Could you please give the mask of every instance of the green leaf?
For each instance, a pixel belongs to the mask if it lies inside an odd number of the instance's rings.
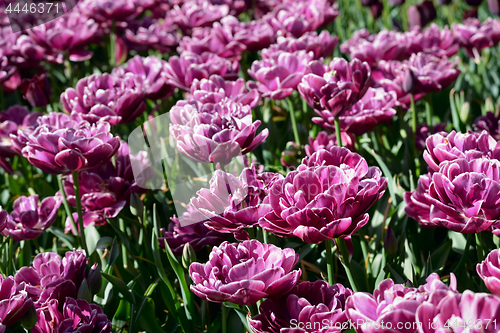
[[[144,304],[143,309],[140,314],[136,319],[137,323],[141,328],[147,332],[155,332],[164,333],[164,331],[161,327],[155,315],[155,308],[153,299],[148,298]]]
[[[445,242],[437,249],[431,254],[431,260],[433,272],[435,272],[439,270],[439,269],[443,267],[447,259],[452,248],[452,240],[448,240]]]
[[[70,248],[75,248],[75,238],[74,236],[69,234],[65,234],[64,232],[59,229],[52,227],[51,227],[47,230],[50,232],[55,235],[55,236]]]
[[[122,294],[124,299],[125,299],[132,304],[135,304],[135,299],[131,289],[121,280],[114,276],[103,272],[104,273],[101,273],[103,277],[111,283],[116,290]]]
[[[248,332],[252,332],[252,330],[249,325],[247,317],[247,312],[243,310],[234,308],[235,313],[237,314],[240,319],[242,324],[244,327]]]
[[[448,233],[448,237],[452,240],[452,250],[460,254],[463,254],[467,241],[464,235],[460,233],[456,232],[454,232],[450,230]]]
[[[90,255],[95,251],[97,243],[98,243],[101,237],[95,226],[91,225],[86,227],[85,226],[85,231],[87,247],[89,252],[87,255]]]
[[[405,282],[405,280],[394,270],[390,264],[387,264],[386,266],[392,276],[394,281],[398,284],[404,284]]]
[[[109,247],[113,242],[113,238],[106,236],[104,236],[99,239],[95,247],[96,249],[100,249]]]
[[[107,272],[109,272],[119,255],[119,248],[118,243],[116,237],[115,237],[111,245],[111,248],[109,256],[107,268],[104,270]]]
[[[379,165],[384,175],[387,179],[388,187],[392,200],[392,205],[397,205],[398,203],[396,193],[396,187],[393,175],[385,163],[382,159],[373,149],[368,146],[364,146],[364,149],[371,155],[372,155]]]

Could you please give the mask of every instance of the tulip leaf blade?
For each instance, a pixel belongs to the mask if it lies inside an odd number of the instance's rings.
[[[123,281],[112,275],[102,272],[102,276],[113,285],[113,287],[117,289],[123,296],[124,300],[125,299],[132,304],[135,304],[135,298],[131,290]]]

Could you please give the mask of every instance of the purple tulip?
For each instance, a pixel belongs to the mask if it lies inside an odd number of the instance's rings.
[[[245,83],[244,79],[240,78],[235,81],[228,81],[218,75],[211,75],[208,79],[194,80],[191,86],[191,96],[197,101],[203,104],[211,103],[213,104],[221,102],[223,99],[228,98],[237,103],[250,106],[252,108],[256,107],[260,101],[260,93],[255,89],[251,89],[249,92],[245,87]]]
[[[281,51],[277,51],[272,54],[267,53],[267,58],[262,60],[252,62],[251,70],[248,70],[248,74],[258,82],[249,82],[248,86],[259,90],[263,97],[268,97],[274,100],[279,100],[290,96],[297,87],[306,71],[307,65],[313,58],[313,52],[299,51],[292,53]]]
[[[225,233],[240,233],[244,231],[243,229],[250,228],[257,224],[260,217],[270,212],[272,207],[269,204],[269,190],[274,183],[280,178],[279,174],[269,173],[258,174],[253,166],[252,168],[245,168],[238,177],[220,170],[216,170],[210,181],[210,189],[204,188],[197,192],[197,196],[191,199],[190,204],[197,209],[205,218],[205,224],[209,229]]]
[[[252,114],[250,106],[237,103],[227,98],[218,103],[201,105],[196,102],[189,103],[185,101],[179,101],[171,110],[171,118],[173,125],[170,126],[170,132],[177,142],[177,147],[179,151],[196,162],[203,163],[215,163],[228,164],[234,157],[251,152],[268,137],[268,129],[256,134],[261,121],[252,122]]]
[[[410,41],[406,35],[402,33],[393,31],[388,31],[384,30],[375,35],[367,36],[365,38],[361,38],[362,35],[356,35],[348,41],[341,45],[342,52],[350,54],[352,59],[356,58],[363,62],[367,62],[370,66],[375,67],[380,60],[403,60],[406,54],[408,45]]]
[[[387,186],[387,181],[377,167],[368,167],[367,162],[360,155],[351,152],[347,149],[334,146],[328,150],[320,150],[304,160],[297,170],[291,172],[283,179],[276,181],[270,190],[270,204],[273,210],[258,221],[261,227],[281,237],[290,237],[295,236],[301,238],[304,242],[316,244],[329,239],[349,236],[367,223],[369,218],[367,211],[383,194]]]
[[[9,64],[14,65],[19,68],[36,68],[40,66],[40,61],[44,59],[45,55],[45,51],[44,48],[36,44],[32,38],[28,35],[23,34],[19,32],[13,32],[11,26],[9,25],[0,28],[0,53],[7,57]],[[49,56],[46,60],[51,60]]]
[[[313,31],[333,21],[338,14],[338,10],[326,0],[301,0],[299,1],[290,1],[286,3],[283,3],[275,8],[272,13],[267,14],[264,19],[271,24],[275,30],[287,36],[292,36],[297,38],[309,31]]]
[[[454,24],[452,27],[453,31],[457,37],[461,46],[465,48],[471,58],[479,58],[479,52],[484,48],[496,46],[500,40],[500,23],[497,19],[488,18],[482,23],[477,19],[473,18],[469,18],[461,24]]]
[[[6,332],[6,328],[15,324],[18,323],[33,305],[33,303],[25,291],[16,291],[16,284],[14,280],[11,276],[5,278],[0,274],[0,310],[1,308],[0,317],[0,332]]]
[[[45,172],[55,174],[64,174],[79,170],[82,171],[97,167],[107,162],[116,152],[120,145],[120,141],[118,137],[114,137],[110,132],[110,125],[102,121],[92,125],[85,121],[72,121],[68,127],[64,128],[59,128],[53,125],[45,124],[39,126],[33,132],[28,134],[26,145],[22,150],[23,156],[27,158],[31,164],[39,168]],[[50,119],[55,120],[59,118],[57,113],[51,113],[40,118],[39,122],[50,122]]]
[[[174,21],[179,27],[185,35],[189,35],[194,27],[210,27],[213,22],[219,21],[229,14],[229,7],[226,5],[212,5],[209,1],[203,0],[199,0],[197,1],[192,1],[186,2],[181,6],[176,5],[171,9],[170,14]]]
[[[106,219],[116,217],[124,207],[129,204],[131,194],[136,193],[145,193],[144,189],[138,186],[132,171],[132,164],[129,147],[127,143],[122,141],[113,162],[109,161],[104,165],[98,168],[87,171],[83,171],[79,173],[79,179],[81,202],[84,214],[83,213],[84,227],[93,222],[97,225],[106,224]],[[64,189],[69,204],[76,208],[76,200],[72,175],[68,175],[68,177],[63,181]],[[66,230],[71,231],[71,225],[69,217],[66,222]],[[135,162],[144,163],[147,161],[141,161],[137,159],[141,156],[132,158]],[[77,213],[73,213],[74,217],[78,217]]]
[[[131,73],[120,77],[106,73],[101,75],[93,74],[88,77],[83,78],[78,81],[76,88],[68,88],[61,95],[61,102],[65,110],[70,113],[74,111],[81,114],[84,120],[94,123],[102,119],[113,125],[130,123],[145,111],[146,106],[144,101],[143,80],[137,79],[135,74]],[[152,87],[147,85],[146,89]],[[146,85],[150,82],[146,80]]]
[[[138,1],[134,0],[85,0],[80,3],[79,7],[82,12],[90,18],[104,27],[108,27],[112,26],[113,21],[119,26],[126,26],[127,23],[137,17],[143,10]]]
[[[7,222],[10,216],[9,215],[7,212],[8,211],[3,210],[3,209],[0,205],[0,235],[5,228],[7,224]]]
[[[39,76],[35,74],[32,79],[23,79],[21,85],[23,96],[33,107],[40,107],[45,106],[50,103],[51,89],[50,81],[49,80],[45,73]]]
[[[4,111],[0,111],[0,154],[4,157],[12,157],[20,152],[13,147],[13,143],[10,135],[16,134],[18,130],[22,130],[26,128],[32,127],[37,125],[37,119],[41,114],[37,112],[31,112],[23,106],[15,105]]]
[[[307,102],[322,118],[327,119],[333,123],[335,117],[340,116],[362,98],[368,89],[371,79],[371,71],[368,64],[357,59],[352,60],[349,64],[344,58],[334,58],[331,63],[327,66],[318,61],[311,61],[308,66],[309,73],[304,76],[301,83],[297,86],[301,95]]]
[[[416,141],[416,146],[417,150],[422,151],[424,151],[426,147],[426,140],[431,134],[429,127],[426,123],[423,123],[417,126]],[[445,131],[445,129],[447,124],[445,123],[440,123],[433,126],[433,133],[438,133],[444,136],[448,135]]]
[[[480,132],[486,130],[496,141],[500,140],[500,115],[496,115],[492,112],[487,112],[486,116],[480,116],[475,119],[473,126],[475,131]]]
[[[408,55],[420,52],[433,55],[437,57],[450,57],[454,55],[458,52],[459,46],[458,40],[453,31],[448,28],[448,26],[441,30],[439,26],[433,23],[428,28],[422,29],[418,27],[413,29],[409,32],[405,33],[408,39],[409,44],[407,50]]]
[[[486,333],[491,333],[498,332],[497,322],[500,320],[500,297],[494,295],[483,293],[475,293],[467,289],[463,294],[450,293],[438,302],[425,302],[417,309],[416,316],[419,325],[418,329],[418,333],[457,332]]]
[[[86,17],[77,11],[71,11],[71,12],[53,20],[45,24],[39,25],[27,31],[34,42],[43,47],[47,53],[52,53],[63,54],[69,57],[70,61],[82,61],[90,59],[94,53],[84,48],[95,41],[98,34],[98,24],[92,19]]]
[[[413,333],[417,331],[416,311],[426,301],[436,303],[450,294],[453,295],[457,293],[455,276],[451,274],[449,287],[444,284],[436,273],[432,273],[426,280],[427,284],[423,285],[418,288],[409,287],[399,284],[394,284],[393,280],[387,279],[381,282],[378,288],[374,290],[373,294],[362,292],[355,293],[347,299],[346,306],[346,313],[349,320],[353,323],[361,323],[355,327],[357,328],[355,332],[362,333],[396,332],[403,333]]]
[[[341,130],[345,132],[352,133],[358,136],[371,131],[377,125],[392,118],[396,113],[395,107],[397,102],[397,96],[395,92],[387,92],[382,88],[369,88],[364,96],[355,104],[341,116],[339,118]],[[313,117],[313,122],[331,131],[335,131],[335,126],[332,119]],[[320,114],[325,116],[325,113]]]
[[[419,26],[419,27],[423,27],[437,18],[437,13],[432,0],[424,0],[421,4],[414,6],[410,6],[407,12],[409,27],[411,28]]]
[[[203,223],[197,223],[207,219],[202,214],[191,205],[188,204],[187,210],[180,219],[183,221],[181,225],[179,219],[175,216],[171,218],[171,222],[168,226],[168,231],[163,228],[161,230],[163,237],[158,238],[160,247],[165,248],[164,242],[166,241],[175,255],[182,255],[185,244],[190,244],[196,252],[200,251],[207,246],[216,246],[221,244],[229,235],[208,229]]]
[[[328,150],[332,147],[337,145],[336,134],[329,134],[324,131],[320,131],[314,140],[311,136],[308,140],[309,140],[309,144],[305,145],[304,149],[307,156],[310,156],[314,153],[322,149]],[[341,132],[342,146],[347,148],[352,151],[355,151],[355,139],[354,135],[345,132]]]
[[[225,242],[218,247],[214,247],[206,264],[192,263],[189,269],[190,275],[194,283],[190,288],[196,295],[203,299],[214,302],[230,302],[241,305],[253,305],[262,299],[280,295],[286,293],[295,286],[301,274],[301,269],[293,270],[299,256],[292,248],[281,249],[271,244],[263,244],[256,240],[251,240],[233,244]]]
[[[137,80],[142,88],[144,93],[144,97],[151,100],[155,100],[164,99],[173,94],[173,87],[167,83],[167,78],[162,73],[166,62],[153,56],[146,57],[136,56],[121,66],[114,69],[113,68],[112,75],[127,80],[131,73],[133,78]]]
[[[228,79],[237,79],[237,74],[239,70],[239,62],[233,62],[233,63],[214,54],[205,52],[201,56],[192,52],[186,51],[177,56],[170,57],[168,62],[165,66],[164,71],[169,83],[182,90],[189,91],[193,81],[196,79],[200,80],[209,78],[211,75],[216,74]]]
[[[12,77],[16,71],[16,67],[9,64],[8,58],[2,54],[1,49],[0,51],[0,85],[4,83]]]
[[[42,253],[36,256],[33,261],[32,267],[25,266],[18,270],[15,276],[15,280],[18,290],[25,290],[34,302],[36,308],[44,307],[50,304],[51,300],[57,300],[61,301],[68,297],[76,297],[77,291],[85,277],[87,259],[83,250],[74,250],[66,252],[65,256],[61,261],[61,257],[57,253],[47,252]]]
[[[463,233],[477,233],[491,228],[493,224],[500,221],[500,212],[495,208],[500,199],[500,161],[484,158],[473,159],[471,162],[463,158],[450,161],[442,162],[438,171],[429,175],[427,181],[431,181],[427,190],[422,184],[423,189],[417,189],[417,194],[410,192],[405,193],[405,200],[407,204],[405,211],[411,217],[417,220],[424,226],[432,225],[445,227],[453,231]],[[424,202],[418,202],[418,192],[424,192]],[[419,209],[429,206],[429,211],[419,214]],[[493,233],[499,233],[495,229]]]
[[[40,236],[42,232],[51,226],[54,222],[58,215],[58,210],[62,201],[59,196],[49,197],[42,200],[40,204],[39,203],[38,195],[28,197],[22,196],[14,200],[13,209],[8,219],[6,227],[3,232],[4,236],[12,235],[14,241],[18,241],[34,239]]]
[[[137,23],[130,23],[125,31],[125,39],[130,43],[129,48],[139,51],[145,51],[150,49],[154,49],[164,53],[170,53],[179,44],[180,34],[176,31],[177,27],[168,16],[164,21],[151,19],[149,16],[145,16],[142,20]]]
[[[333,333],[342,332],[347,320],[345,309],[346,299],[354,293],[340,284],[329,286],[327,282],[319,280],[314,282],[306,281],[298,284],[289,292],[283,296],[266,299],[260,306],[260,314],[248,320],[253,332],[258,333],[270,333],[293,332],[297,333],[318,332]],[[292,329],[294,326],[299,328]]]
[[[86,301],[81,299],[76,299],[68,297],[63,300],[51,300],[46,306],[42,307],[37,310],[38,320],[32,331],[36,333],[68,332],[81,333],[112,333],[112,325],[111,323],[98,305],[90,304]],[[59,310],[62,305],[62,311]]]
[[[488,0],[488,8],[490,12],[491,13],[498,16],[500,15],[500,4],[499,0]]]
[[[500,250],[492,250],[488,255],[485,260],[478,264],[477,263],[476,269],[478,274],[484,282],[489,291],[493,294],[500,296],[500,257],[499,259]]]
[[[216,22],[213,27],[199,28],[194,28],[190,37],[189,36],[183,37],[179,44],[178,52],[189,51],[200,55],[205,52],[209,52],[231,61],[240,61],[242,52],[246,50],[246,46],[233,38],[231,29],[225,29],[220,23]]]
[[[291,53],[298,51],[306,51],[308,54],[311,50],[314,55],[313,59],[316,60],[323,58],[330,57],[333,53],[333,51],[338,41],[338,37],[330,35],[330,34],[327,30],[323,30],[319,35],[315,32],[307,32],[299,38],[289,37],[284,37],[282,36],[278,37],[277,43],[270,46],[269,48],[262,51],[262,58],[265,59],[271,58],[278,51],[283,51]]]
[[[364,42],[373,42],[377,36],[377,34],[370,34],[370,32],[366,29],[360,29],[360,30],[353,32],[352,37],[340,45],[340,49],[342,53],[349,54],[351,53],[351,49]]]
[[[464,158],[470,161],[484,157],[495,159],[500,159],[500,146],[485,130],[481,133],[475,133],[470,131],[464,134],[451,131],[448,135],[438,133],[430,136],[426,141],[427,150],[423,154],[425,160],[429,166],[433,171],[439,171],[441,163],[445,161],[451,161]]]

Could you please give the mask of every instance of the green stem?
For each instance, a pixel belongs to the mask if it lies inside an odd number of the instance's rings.
[[[342,260],[342,263],[346,272],[347,277],[353,291],[357,293],[358,290],[354,281],[351,271],[349,259],[349,253],[347,247],[343,238],[337,238],[336,241]]]
[[[251,316],[252,317],[253,317],[257,315],[258,315],[258,311],[256,305],[248,305],[247,308]]]
[[[82,248],[84,249],[87,256],[90,256],[90,252],[89,254],[88,251],[85,235],[85,230],[83,220],[83,216],[82,209],[80,192],[79,185],[79,175],[78,171],[74,171],[72,172],[75,195],[77,209],[78,217],[78,222],[80,231],[81,243]]]
[[[228,316],[229,308],[227,307],[222,303],[221,305],[222,309],[222,333],[227,333],[227,326]]]
[[[335,117],[335,121],[334,119],[335,125],[335,130],[337,142],[337,144],[340,147],[344,146],[342,144],[341,133],[340,122],[339,117]]]
[[[127,248],[126,247],[123,241],[121,246],[122,248],[122,254],[123,266],[125,269],[129,266],[128,265]],[[119,227],[121,232],[126,235],[127,234],[125,226],[124,220],[120,218],[119,221]]]
[[[478,259],[478,262],[482,262],[484,259],[484,255],[482,241],[482,234],[480,233],[476,233],[475,237],[476,239],[476,243]]]
[[[433,112],[432,97],[431,95],[427,95],[426,98],[426,119],[429,130],[432,135],[433,131],[433,125],[434,127],[433,118]]]
[[[8,272],[11,272],[9,273],[14,274],[14,265],[13,248],[13,241],[12,234],[9,238],[9,258],[8,263],[9,261],[8,268],[9,266]]]
[[[297,126],[294,108],[292,103],[291,98],[287,98],[289,109],[292,125],[295,141],[300,148],[301,146],[300,139]]]
[[[470,246],[472,243],[474,236],[473,234],[468,234],[467,237],[467,242],[462,255],[459,262],[456,267],[455,272],[459,272],[462,271],[464,265],[467,258],[468,253]]]
[[[263,238],[263,242],[267,244],[268,242],[268,234],[266,230],[264,229],[262,229]]]
[[[328,281],[329,285],[333,285],[334,283],[334,267],[332,251],[332,243],[331,239],[330,239],[325,240],[326,257],[327,267]]]
[[[412,121],[412,129],[414,140],[415,142],[417,130],[417,115],[415,107],[415,102],[413,93],[411,93],[410,96],[411,103]]]
[[[64,189],[62,181],[62,177],[60,174],[57,178],[60,191],[63,200],[63,204],[66,211],[66,213],[70,219],[70,220],[72,227],[73,233],[78,236],[78,229],[75,221],[70,207],[67,201],[67,197],[65,192]],[[65,221],[63,221],[64,225]]]
[[[74,82],[73,71],[71,65],[71,63],[69,59],[66,59],[64,62],[64,66],[66,70],[66,74],[68,82],[69,82],[69,86],[72,87]]]
[[[115,52],[116,40],[116,35],[114,30],[114,24],[110,27],[109,44],[109,60],[111,67],[114,67],[115,66],[115,62],[116,54],[115,56],[116,50]]]
[[[249,228],[248,229],[249,239],[256,239],[255,237],[255,233],[253,227]]]
[[[345,33],[342,22],[342,19],[344,16],[341,10],[342,10],[342,8],[341,1],[337,1],[338,8],[340,15],[335,19],[336,29],[337,35],[338,35],[341,42],[344,42],[346,39]]]

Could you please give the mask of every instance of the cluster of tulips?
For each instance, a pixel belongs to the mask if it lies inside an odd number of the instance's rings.
[[[499,1],[440,1],[437,9],[432,1],[252,0],[82,0],[70,12],[42,24],[36,15],[23,16],[24,24],[0,8],[0,333],[211,332],[299,333],[322,332],[390,333],[500,332],[500,55]],[[148,138],[141,150],[137,134]]]

